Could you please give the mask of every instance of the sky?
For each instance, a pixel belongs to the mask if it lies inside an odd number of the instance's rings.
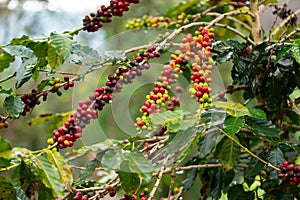
[[[110,0],[49,0],[50,4],[49,5],[49,9],[60,9],[65,10],[69,12],[79,12],[85,10],[94,10],[96,6],[97,7],[101,5],[106,5],[108,4]]]
[[[48,9],[51,10],[63,10],[69,12],[80,12],[84,11],[93,10],[97,7],[101,5],[108,5],[110,0],[49,0]],[[24,4],[23,8],[26,10],[37,11],[41,10],[45,6],[42,2],[27,0]],[[8,8],[12,10],[18,6],[18,1],[16,0],[11,0],[9,5]],[[4,0],[0,0],[0,2],[2,1]]]

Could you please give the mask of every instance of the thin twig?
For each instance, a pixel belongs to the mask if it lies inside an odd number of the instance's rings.
[[[72,165],[70,165],[70,167],[76,169],[85,170],[86,168],[87,167],[83,167]],[[94,169],[96,170],[104,170],[104,168],[100,167],[96,168]]]
[[[247,41],[253,45],[255,46],[256,45],[255,42],[245,35],[236,29],[227,25],[222,24],[218,23],[214,25],[216,26],[227,29],[233,32],[239,36],[243,39]]]
[[[285,35],[282,37],[283,38],[279,40],[279,43],[282,43],[289,39],[296,34],[300,32],[300,28],[297,28],[291,32],[287,35]]]
[[[223,17],[237,23],[238,24],[249,30],[251,30],[251,27],[247,24],[233,17],[229,16],[225,16]],[[222,14],[215,12],[211,12],[213,13],[207,13],[207,16],[218,16],[222,15]]]
[[[218,4],[216,5],[208,8],[203,12],[194,16],[195,18],[194,17],[194,22],[203,17],[206,16],[207,13],[218,8],[230,5],[239,7],[246,6],[248,5],[246,3],[234,2],[226,2],[228,3]]]
[[[282,125],[284,127],[290,128],[298,130],[300,130],[300,126],[298,125],[293,124],[289,124],[285,122],[283,122]]]
[[[263,74],[262,74],[261,78],[263,78],[267,75],[269,74],[270,64],[271,66],[272,57],[276,48],[278,47],[280,43],[279,44],[279,40],[273,47],[270,51],[270,54],[268,58],[268,62],[266,66],[266,69],[265,69]],[[286,27],[285,31],[283,31],[280,37],[279,38],[279,39],[287,32],[288,28]]]
[[[181,196],[183,192],[183,187],[182,185],[179,189],[178,193],[173,196],[170,200],[178,200]]]
[[[164,161],[163,165],[162,165],[159,173],[157,177],[157,179],[152,189],[152,190],[149,195],[148,200],[153,200],[154,198],[154,196],[162,179],[163,174],[167,164],[169,156],[168,155]]]
[[[72,160],[74,160],[81,157],[86,155],[86,154],[90,152],[91,151],[87,151],[81,154],[77,154],[68,158],[65,159],[67,163],[68,162]]]
[[[157,51],[161,50],[169,41],[178,35],[182,32],[183,32],[188,29],[195,26],[201,26],[205,25],[208,29],[209,28],[211,24],[208,22],[195,22],[185,25],[174,31],[168,36],[160,43],[159,43],[157,47]],[[255,45],[255,44],[250,38],[246,36],[242,33],[236,29],[227,25],[222,24],[218,23],[217,23],[213,25],[216,26],[227,29],[235,33],[239,36],[253,45]]]
[[[259,11],[259,15],[262,15],[270,6],[270,8],[278,4],[273,3],[269,3],[271,4],[266,5]],[[258,4],[261,5],[261,2]]]
[[[154,44],[150,44],[138,46],[128,49],[124,51],[123,56],[124,56],[130,53],[143,49],[149,48],[153,46],[157,46],[159,44],[155,43]],[[176,43],[171,42],[166,44],[165,45],[165,46],[169,46],[170,47],[175,46],[179,46],[182,44]]]
[[[300,110],[299,109],[293,100],[289,97],[288,98],[288,99],[290,103],[290,105],[291,103],[293,110],[294,108],[297,113],[299,117],[300,115]]]
[[[228,12],[220,15],[212,21],[210,22],[208,26],[211,27],[209,26],[213,26],[220,21],[228,16],[234,15],[245,14],[250,15],[253,19],[254,15],[251,12],[247,11],[238,10],[234,10],[229,12]]]
[[[224,166],[220,163],[221,164],[210,164],[194,165],[180,167],[169,169],[164,171],[164,174],[169,174],[173,172],[173,170],[178,171],[184,171],[196,169],[202,169],[206,168],[204,169],[213,168],[220,168]],[[248,166],[249,165],[243,164],[236,164],[235,167],[247,168]],[[154,177],[158,175],[158,173],[153,173],[152,176]]]
[[[279,32],[282,27],[288,23],[288,21],[289,21],[298,14],[300,13],[300,9],[297,10],[281,22],[275,29],[271,34],[271,38],[272,38]]]
[[[176,172],[174,168],[170,169],[172,170],[171,175],[171,180],[169,188],[168,199],[169,200],[171,197],[173,189],[175,177],[176,173],[175,175]]]
[[[272,165],[271,163],[267,162],[259,157],[253,153],[247,148],[243,146],[243,145],[239,143],[239,141],[235,139],[235,138],[231,136],[226,132],[222,129],[219,129],[224,135],[234,142],[239,146],[253,157],[260,161],[261,162],[265,164],[269,167],[275,170],[280,171],[280,169]]]
[[[226,88],[228,89],[224,92],[227,93],[232,94],[232,93],[243,90],[248,90],[252,88],[249,86],[238,86],[240,87]]]

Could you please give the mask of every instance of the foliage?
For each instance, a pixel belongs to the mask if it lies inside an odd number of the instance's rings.
[[[130,30],[129,34],[141,29],[153,30],[167,27],[169,32],[159,35],[150,43],[128,49],[106,51],[102,54],[94,49],[75,40],[80,31],[95,32],[124,12],[129,10],[129,6],[138,7],[139,0],[112,0],[110,6],[103,6],[95,13],[85,16],[82,28],[62,33],[51,32],[49,36],[37,39],[24,35],[0,46],[0,72],[12,71],[10,75],[0,81],[1,83],[13,81],[14,85],[8,88],[0,85],[0,92],[5,98],[3,102],[3,112],[0,118],[0,128],[7,128],[13,120],[20,120],[35,108],[38,110],[42,101],[47,101],[49,95],[54,94],[60,96],[75,84],[83,83],[89,74],[96,74],[101,69],[114,70],[105,81],[102,75],[100,83],[106,85],[97,87],[92,94],[84,100],[79,100],[77,108],[65,113],[42,113],[28,122],[32,126],[52,121],[47,147],[36,151],[19,147],[12,147],[9,141],[0,136],[0,172],[11,171],[0,176],[0,187],[3,199],[97,199],[118,194],[124,195],[124,199],[151,199],[165,198],[172,199],[188,198],[196,193],[191,190],[196,188],[202,199],[212,198],[245,199],[299,199],[300,168],[299,163],[300,156],[299,139],[291,140],[291,135],[296,135],[300,128],[300,92],[300,41],[297,35],[299,31],[296,15],[299,11],[288,10],[286,5],[279,7],[276,1],[260,1],[256,0],[242,1],[184,1],[171,8],[162,16],[146,16],[129,20],[125,27]],[[118,94],[129,84],[134,83],[136,77],[144,76],[143,72],[153,66],[154,61],[161,63],[161,73],[143,103],[137,101],[133,104],[141,104],[135,121],[136,133],[129,133],[126,139],[108,139],[89,146],[75,147],[74,145],[86,132],[92,121],[97,119],[104,106],[113,102]],[[211,75],[213,68],[222,68],[226,64],[232,64],[231,73],[232,83],[223,91],[213,91]],[[261,30],[258,6],[275,9],[275,23],[269,32]],[[75,73],[68,71],[67,64],[85,68],[82,72]],[[84,166],[70,165],[75,160],[84,156],[89,159],[85,161]],[[31,81],[35,81],[37,86],[29,91],[21,93]],[[184,81],[189,83],[188,89],[190,100],[184,98]],[[242,101],[228,100],[234,93],[241,96]],[[183,105],[185,100],[192,109],[185,109]],[[77,175],[75,169],[81,170]],[[275,27],[277,20],[280,24]]]

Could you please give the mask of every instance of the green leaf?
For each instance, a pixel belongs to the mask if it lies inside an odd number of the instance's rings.
[[[300,39],[296,40],[293,42],[292,49],[293,54],[296,61],[300,64]]]
[[[25,163],[24,159],[22,158],[20,165],[16,169],[14,172],[15,179],[17,179],[14,182],[15,186],[21,187],[22,190],[25,191],[34,184],[35,181],[38,180],[40,181],[41,180],[37,178],[37,169],[33,162],[30,159],[30,162]],[[20,155],[24,156],[23,154]]]
[[[201,116],[201,122],[206,123],[214,122],[214,124],[222,124],[225,119],[227,115],[227,114],[224,110],[220,110],[212,108],[210,108],[210,109],[206,111],[202,111]]]
[[[293,197],[294,196],[291,191],[286,192],[281,189],[277,190],[275,189],[265,194],[264,199],[269,199],[267,200],[271,199],[286,200],[294,200],[299,198]],[[299,191],[296,192],[299,194]],[[277,185],[273,186],[276,187],[276,186]],[[299,190],[298,187],[297,190]]]
[[[166,122],[167,121],[176,121],[177,119],[181,119],[183,116],[182,111],[180,110],[176,111],[168,111],[163,113],[159,113],[151,114],[150,117],[152,123],[155,124],[162,124]]]
[[[216,148],[216,152],[223,165],[225,169],[229,171],[229,170],[233,169],[237,162],[238,162],[241,151],[240,147],[234,142],[228,138],[226,137],[224,137],[218,144]],[[232,136],[237,140],[239,139],[235,136]]]
[[[73,182],[73,176],[71,167],[68,164],[65,160],[61,153],[57,152],[56,148],[52,150],[47,150],[47,155],[49,160],[53,165],[56,171],[58,172],[59,176],[59,180],[63,183],[64,187],[67,187],[67,184],[69,184]]]
[[[51,72],[51,68],[48,64],[47,57],[38,57],[37,61],[34,66],[34,69],[36,69],[36,72],[39,73],[41,71],[47,72]]]
[[[282,164],[284,160],[283,152],[278,148],[274,149],[270,152],[270,153],[268,157],[268,160],[272,165],[277,166],[280,164]]]
[[[18,89],[19,88],[28,81],[29,81],[29,80],[33,74],[33,69],[29,67],[22,67],[22,66],[17,70],[16,75],[16,80],[15,87]]]
[[[254,108],[248,108],[249,112],[250,112],[250,116],[254,118],[265,119],[266,119],[266,113],[262,110]]]
[[[54,195],[52,189],[48,187],[42,182],[41,181],[39,185],[38,183],[37,192],[38,190],[38,195],[42,197],[44,199],[60,199],[62,198],[58,198],[55,194]]]
[[[0,198],[4,200],[17,200],[16,193],[16,191],[12,184],[4,177],[0,177],[0,191],[1,193]]]
[[[11,79],[12,78],[16,76],[16,72],[12,73],[14,74],[11,74],[0,80],[0,83],[4,82]]]
[[[86,179],[92,176],[94,171],[95,171],[96,168],[100,167],[100,161],[96,158],[88,162],[86,167],[85,169],[80,171],[79,179],[79,183],[83,183]]]
[[[88,46],[86,46],[77,44],[72,46],[72,50],[73,54],[77,55],[77,56],[81,57],[80,61],[83,62],[100,62],[102,60],[101,57],[97,51],[93,49]]]
[[[103,142],[99,143],[88,146],[85,147],[85,149],[93,151],[105,151],[105,150],[113,148],[119,145],[121,146],[122,144],[122,142],[118,140],[108,139],[107,139]]]
[[[215,146],[218,138],[220,135],[220,131],[216,129],[214,131],[209,134],[206,135],[201,143],[199,158],[203,158],[210,154]]]
[[[12,150],[11,146],[8,141],[4,139],[0,136],[0,167],[7,167],[10,163],[12,153],[11,149]]]
[[[54,33],[53,32],[50,34],[49,41],[50,42],[52,47],[54,47],[56,52],[60,55],[62,56],[63,60],[64,60],[71,55],[72,51],[72,46],[73,42],[72,37],[73,36],[60,34]]]
[[[202,134],[203,133],[206,131],[207,127],[203,127],[200,129],[196,130],[188,129],[187,132],[194,132],[195,136],[190,140],[190,138],[186,137],[184,140],[182,137],[181,144],[176,145],[178,149],[179,148],[182,147],[182,141],[185,141],[185,144],[186,146],[183,151],[179,153],[178,158],[177,157],[175,164],[172,166],[176,167],[180,164],[182,163],[182,162],[188,155],[193,148],[195,144],[197,144],[198,141]],[[172,146],[174,143],[174,147],[176,143],[174,142],[173,142],[175,139],[172,142]],[[167,151],[167,153],[172,153],[168,151]],[[184,133],[184,131],[180,132],[183,133]],[[188,136],[186,133],[185,134],[186,136]],[[179,141],[177,137],[178,143]],[[178,132],[176,135],[179,134]],[[175,152],[174,150],[173,153]]]
[[[7,151],[8,150],[12,150],[10,143],[6,140],[4,139],[0,136],[0,152]]]
[[[233,52],[232,51],[221,53],[218,57],[217,55],[216,61],[219,63],[223,63],[228,61],[232,58]]]
[[[11,94],[13,90],[11,88],[7,89],[3,88],[4,87],[0,86],[0,93],[9,94]]]
[[[243,199],[244,200],[251,200],[255,199],[255,195],[254,191],[247,191],[249,192],[244,191],[243,185],[239,184],[237,185],[235,185],[231,187],[230,188],[228,191],[228,200],[239,200]]]
[[[269,163],[270,163],[274,166],[278,166],[278,165],[283,163],[284,159],[284,157],[283,152],[278,148],[276,148],[272,150],[269,155],[268,158]],[[269,179],[272,181],[277,181],[275,182],[279,183],[278,173],[277,171],[272,169],[268,169],[269,171]]]
[[[124,57],[124,55],[125,51],[121,50],[112,50],[110,51],[105,51],[104,56],[111,59],[120,59]]]
[[[129,170],[131,171],[129,172],[141,174],[140,173],[144,174],[148,173],[153,172],[153,169],[152,164],[149,160],[145,158],[141,152],[135,152],[137,151],[131,152],[133,151],[127,151],[123,150],[122,152],[123,160],[127,160],[129,163]],[[121,169],[122,171],[122,168]]]
[[[183,112],[182,110],[178,110],[176,111],[169,111],[162,113],[158,113],[150,115],[151,122],[154,124],[165,125],[167,125],[168,130],[171,132],[177,132],[181,130],[186,130],[192,127],[194,127],[197,122],[198,122],[197,119],[193,118],[189,119],[184,118],[184,116],[187,116],[192,115],[192,114],[188,112]]]
[[[119,176],[121,187],[125,192],[131,194],[137,190],[139,188],[140,184],[140,179],[138,175],[139,174],[134,173],[130,173],[121,171],[119,172]]]
[[[48,121],[49,121],[56,118],[67,117],[73,112],[71,110],[70,112],[64,113],[50,113],[42,114],[36,117],[31,119],[28,123],[31,127],[32,126]]]
[[[245,119],[242,117],[237,118],[230,116],[226,118],[224,122],[224,131],[228,133],[228,134],[232,136],[233,135],[239,132],[239,131],[243,126],[244,128],[245,123]]]
[[[26,47],[19,45],[9,45],[11,46],[7,46],[3,48],[6,52],[13,56],[15,56],[19,57],[23,59],[28,59],[33,58],[35,57],[33,51],[30,49]]]
[[[33,50],[35,56],[38,57],[46,57],[48,53],[48,48],[49,44],[46,42],[33,42],[35,43],[31,43],[29,46],[30,49]]]
[[[12,63],[15,59],[15,57],[4,51],[3,52],[0,48],[0,72],[2,72],[11,65],[9,64]]]
[[[10,42],[11,45],[19,45],[26,46],[32,42],[34,41],[31,39],[26,35],[23,35],[19,38],[13,38]]]
[[[212,106],[223,109],[232,116],[235,117],[249,116],[250,114],[248,108],[244,106],[241,104],[233,102],[225,102],[217,101],[212,103]]]
[[[121,164],[123,160],[123,156],[120,154],[122,154],[120,149],[116,150],[110,150],[106,151],[103,157],[102,158],[101,162],[104,168],[109,170],[113,169],[115,170],[119,169]]]
[[[21,112],[23,112],[24,108],[24,104],[22,100],[18,97],[13,96],[10,96],[6,97],[3,105],[6,111],[10,116],[11,114],[12,119],[16,119],[19,118]]]
[[[192,186],[194,184],[195,180],[198,175],[198,169],[193,169],[186,172],[186,177],[184,181],[183,180],[184,191],[188,191]]]
[[[23,190],[19,187],[14,188],[16,189],[16,192],[17,200],[30,200],[25,194]]]
[[[55,69],[60,66],[61,66],[63,62],[62,60],[62,56],[57,53],[55,47],[54,47],[51,45],[49,45],[47,55],[47,60],[51,68]]]
[[[222,169],[215,169],[210,171],[212,172],[212,173],[210,177],[210,181],[211,181],[210,185],[211,189],[210,193],[213,199],[220,199],[222,193],[221,193],[224,186],[224,181],[225,175]]]
[[[275,110],[279,109],[278,105],[283,101],[283,99],[287,97],[292,90],[290,88],[290,81],[294,82],[293,77],[289,75],[293,75],[292,71],[291,73],[284,76],[269,75],[269,76],[263,87],[263,91],[264,91],[263,95],[264,99],[268,102],[268,107],[271,109]]]
[[[261,119],[246,117],[246,123],[249,127],[254,133],[256,135],[264,137],[269,137],[267,138],[274,137],[279,137],[280,135],[280,133],[278,129],[273,125],[271,121]]]
[[[36,160],[36,164],[39,169],[40,176],[42,181],[45,185],[47,187],[52,190],[52,193],[57,197],[61,197],[61,199],[64,195],[64,189],[62,181],[58,172],[58,170],[46,157],[38,155],[37,155],[35,156],[34,156]]]
[[[234,66],[235,69],[237,73],[241,73],[245,71],[247,67],[247,65],[242,59],[241,60],[239,56],[234,56],[233,60]]]
[[[40,84],[37,86],[37,90],[40,92],[44,90],[43,89],[47,86],[48,86],[48,84],[50,80],[48,79],[44,80],[42,80]]]
[[[292,46],[288,46],[283,48],[276,54],[276,60],[274,61],[274,65],[276,65],[280,59],[284,57],[287,53],[288,52],[292,49]]]
[[[250,162],[248,166],[245,171],[245,176],[251,178],[251,177],[255,177],[263,168],[265,165],[265,164],[255,158],[251,158]],[[256,155],[262,159],[265,160],[267,159],[267,155],[266,151],[261,151],[256,154]]]
[[[224,42],[229,46],[233,48],[232,49],[236,52],[239,52],[244,49],[245,45],[246,44],[241,43],[237,40],[228,39]]]

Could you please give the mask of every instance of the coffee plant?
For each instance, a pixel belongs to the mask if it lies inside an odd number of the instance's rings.
[[[53,32],[42,38],[34,38],[24,35],[0,46],[0,71],[3,75],[8,69],[14,72],[0,80],[0,92],[4,98],[0,119],[0,128],[5,132],[14,120],[22,121],[25,115],[30,116],[33,109],[37,111],[49,101],[49,96],[63,96],[65,91],[84,84],[89,75],[95,74],[100,79],[89,96],[77,102],[74,109],[64,113],[41,113],[29,121],[31,125],[52,121],[52,125],[36,135],[47,134],[49,139],[44,142],[45,149],[36,150],[11,146],[10,141],[0,136],[0,200],[54,199],[73,200],[120,199],[124,200],[181,199],[300,199],[300,91],[300,30],[297,15],[300,11],[280,4],[275,0],[195,0],[183,1],[160,16],[138,16],[127,21],[124,27],[128,38],[135,33],[144,34],[152,31],[157,35],[152,41],[126,49],[100,52],[77,41],[76,36],[83,30],[95,35],[98,30],[104,30],[115,19],[139,8],[140,0],[111,0],[108,5],[103,5],[82,18],[82,26],[75,30],[62,33]],[[96,120],[101,127],[100,118],[105,118],[104,109],[114,109],[113,102],[128,86],[143,78],[154,67],[161,71],[145,92],[140,92],[139,96],[146,94],[141,101],[138,97],[132,103],[138,107],[129,126],[135,126],[135,131],[127,133],[128,137],[121,139],[109,138],[91,145],[79,145],[79,141]],[[223,73],[230,70],[231,82],[221,90],[213,86],[226,84],[212,76],[219,70]],[[269,30],[262,29],[261,18],[266,10],[271,10],[273,22]],[[67,64],[86,69],[75,73],[68,68]],[[109,75],[98,75],[100,69],[108,69]],[[129,105],[117,111],[121,113],[133,105]],[[28,81],[37,82],[33,88]],[[76,160],[86,158],[83,164]]]

